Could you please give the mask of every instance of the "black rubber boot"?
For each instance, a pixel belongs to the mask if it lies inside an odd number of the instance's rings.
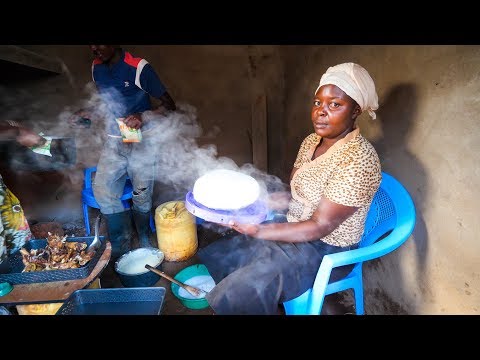
[[[138,242],[140,248],[147,247],[153,247],[157,248],[157,244],[151,239],[152,235],[150,227],[150,212],[144,213],[136,210],[132,210],[133,216],[134,221],[138,236]]]
[[[107,225],[109,240],[112,246],[112,253],[111,258],[114,262],[122,255],[127,252],[131,250],[131,245],[134,234],[132,225],[131,216],[131,212],[132,211],[128,210],[123,212],[111,214],[103,215],[107,220]]]

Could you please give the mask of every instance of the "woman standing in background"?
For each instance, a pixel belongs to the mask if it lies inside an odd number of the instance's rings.
[[[0,173],[0,268],[0,272],[8,272],[8,268],[7,263],[8,255],[17,251],[30,239],[32,235],[23,210],[18,199],[7,187]],[[45,139],[35,133],[31,130],[14,121],[8,120],[0,123],[0,139],[5,139],[14,140],[21,145],[28,147],[39,146],[45,142]]]

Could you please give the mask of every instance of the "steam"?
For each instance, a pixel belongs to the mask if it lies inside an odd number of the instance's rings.
[[[217,147],[212,144],[198,146],[197,139],[204,133],[197,121],[196,109],[191,105],[184,103],[177,103],[178,110],[165,117],[158,118],[157,146],[159,150],[157,156],[157,176],[156,180],[172,187],[177,192],[186,193],[192,189],[196,180],[207,172],[218,169],[238,171],[251,176],[258,181],[263,193],[276,189],[285,188],[281,180],[277,177],[266,173],[256,168],[251,164],[246,164],[239,166],[230,158],[218,156]]]
[[[88,95],[74,104],[70,101],[74,92],[67,78],[60,85],[57,79],[48,79],[41,82],[42,89],[49,88],[48,82],[54,90],[39,97],[30,86],[30,92],[20,89],[4,88],[0,87],[0,98],[4,111],[3,118],[17,121],[37,132],[42,132],[47,136],[70,137],[75,138],[76,154],[76,168],[57,169],[73,184],[79,186],[83,183],[83,168],[96,166],[106,139],[107,118],[112,116],[110,110],[97,92],[93,83],[89,82],[83,90]],[[217,147],[213,144],[198,146],[197,139],[201,136],[211,138],[213,142],[222,131],[217,127],[211,128],[205,135],[197,120],[197,112],[194,106],[177,101],[177,110],[164,116],[149,114],[147,121],[155,121],[158,125],[155,131],[154,146],[156,150],[149,153],[156,158],[155,181],[172,187],[175,192],[185,194],[192,189],[196,180],[204,174],[214,169],[224,169],[238,171],[251,176],[258,181],[263,197],[269,192],[286,190],[287,186],[278,177],[266,173],[249,164],[238,165],[230,158],[218,156]],[[96,108],[96,114],[89,128],[71,128],[68,122],[73,113],[79,109],[92,106]],[[112,101],[118,94],[108,94]]]

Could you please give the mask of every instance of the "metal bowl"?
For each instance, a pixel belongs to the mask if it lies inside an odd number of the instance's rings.
[[[148,264],[153,267],[160,270],[164,259],[164,253],[158,249],[154,248],[139,248],[128,252],[121,256],[115,263],[114,269],[118,275],[121,282],[124,287],[147,287],[152,286],[160,279],[159,275],[145,268],[145,264]]]

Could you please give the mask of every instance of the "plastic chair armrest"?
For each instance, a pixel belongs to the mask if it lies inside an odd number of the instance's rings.
[[[316,276],[312,289],[310,293],[307,308],[307,314],[312,315],[319,315],[322,308],[326,290],[330,277],[333,267],[333,263],[330,255],[326,255],[323,259],[319,269]]]
[[[333,268],[370,260],[380,257],[396,249],[405,241],[406,241],[413,231],[413,227],[409,227],[407,223],[394,229],[390,234],[380,241],[365,247],[333,254],[324,255],[324,262],[327,257],[331,262]],[[400,242],[399,239],[403,239]],[[321,266],[319,270],[320,272]]]

